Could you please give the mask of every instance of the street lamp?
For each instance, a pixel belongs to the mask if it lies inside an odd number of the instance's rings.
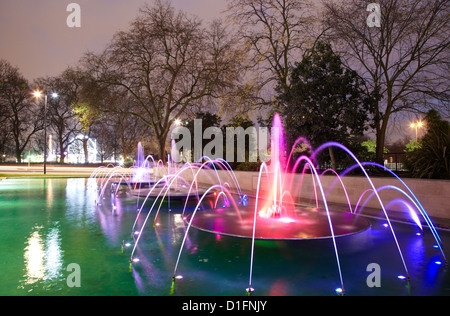
[[[47,126],[47,94],[40,91],[34,91],[33,94],[35,98],[40,99],[41,96],[44,95],[44,167],[44,174],[46,174],[47,153],[47,132],[46,134]],[[58,94],[54,92],[54,93],[51,94],[52,98],[57,98]]]
[[[423,128],[423,122],[419,121],[417,122],[411,123],[410,126],[411,128],[415,128],[415,139],[417,143],[418,140],[418,128]]]

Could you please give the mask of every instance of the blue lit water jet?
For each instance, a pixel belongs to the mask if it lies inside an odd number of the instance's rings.
[[[331,173],[335,175],[344,192],[349,211],[355,220],[361,217],[361,210],[370,198],[376,197],[384,217],[386,226],[393,238],[403,265],[406,274],[405,279],[410,277],[405,258],[401,249],[389,215],[387,206],[397,203],[404,205],[408,210],[411,217],[418,227],[423,230],[416,210],[420,213],[429,227],[437,243],[436,248],[440,249],[445,260],[440,238],[434,226],[420,203],[409,188],[394,174],[404,184],[406,189],[402,189],[392,185],[376,188],[364,167],[370,163],[362,163],[343,145],[333,142],[329,142],[312,151],[312,157],[301,156],[295,162],[291,172],[297,172],[300,165],[304,164],[301,174],[300,187],[303,181],[303,176],[307,170],[311,172],[311,178],[313,183],[316,209],[319,209],[320,199],[325,215],[325,223],[329,228],[329,237],[332,242],[341,286],[335,290],[337,294],[344,294],[344,281],[341,266],[340,257],[336,241],[336,223],[327,201],[328,193],[333,189],[333,185],[326,190],[322,183],[322,178],[325,173]],[[229,209],[235,212],[235,216],[240,218],[234,222],[237,227],[247,219],[240,216],[245,212],[244,206],[248,205],[248,195],[243,194],[236,176],[225,160],[202,157],[206,162],[187,164],[175,171],[169,167],[168,173],[159,180],[159,184],[150,188],[140,209],[132,230],[137,232],[137,238],[130,258],[131,262],[148,219],[158,200],[160,202],[156,212],[155,221],[159,213],[166,195],[171,194],[170,188],[178,181],[183,179],[182,172],[189,172],[193,178],[185,183],[188,192],[194,191],[199,188],[198,180],[202,171],[207,170],[212,171],[217,184],[210,185],[202,194],[196,193],[197,203],[194,210],[186,220],[187,226],[178,255],[173,273],[173,280],[177,278],[176,274],[180,260],[191,226],[216,234],[233,235],[228,230],[220,231],[212,230],[207,226],[202,226],[206,221],[205,213],[209,216],[219,213],[214,209],[221,209],[220,213]],[[268,167],[265,163],[261,164],[257,182],[255,204],[251,206],[252,228],[249,235],[243,234],[238,236],[251,238],[249,282],[246,292],[250,294],[254,292],[253,281],[253,275],[255,244],[255,239],[273,238],[268,236],[257,236],[256,232],[262,223],[260,217],[288,226],[301,221],[294,216],[298,206],[293,206],[294,202],[292,198],[293,178],[287,174],[287,166],[281,165],[280,159],[274,159]],[[330,145],[342,149],[356,162],[353,168],[360,168],[364,174],[370,187],[359,196],[354,208],[350,202],[350,198],[342,179],[351,168],[339,174],[334,170],[328,169],[319,174],[315,164],[315,156]],[[150,196],[155,199],[140,229],[136,230],[135,225],[145,203]],[[382,190],[395,190],[403,195],[403,199],[383,202],[379,194]],[[216,193],[211,212],[201,211],[200,203],[205,200],[207,193]],[[231,178],[231,182],[222,181],[216,166],[227,171]],[[261,195],[260,190],[264,178],[269,186],[269,193]],[[187,207],[186,199],[182,212],[183,218]],[[275,149],[273,154],[280,155],[280,149]],[[219,204],[219,198],[223,200],[222,209]],[[237,203],[232,195],[237,192]],[[287,160],[291,161],[293,149]],[[435,265],[439,265],[440,260],[435,260]],[[305,141],[300,138],[295,143]],[[158,185],[163,188],[156,189]],[[155,192],[154,196],[149,192]]]

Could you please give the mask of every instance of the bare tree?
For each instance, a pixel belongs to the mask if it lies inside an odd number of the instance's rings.
[[[148,139],[151,134],[151,128],[140,120],[134,116],[120,113],[102,113],[102,119],[93,126],[92,136],[97,140],[97,144],[102,162],[104,157],[113,156],[115,161],[117,161],[118,154],[122,153],[125,160],[128,157],[136,152],[137,145],[139,141],[145,143],[145,139]]]
[[[38,85],[47,91],[57,93],[58,97],[48,99],[47,110],[47,120],[49,130],[54,133],[60,158],[60,163],[64,163],[67,150],[71,140],[79,130],[79,123],[73,110],[72,106],[76,99],[76,82],[73,81],[73,69],[69,68],[60,75],[55,77],[43,78],[38,80]]]
[[[3,124],[6,124],[10,130],[14,149],[14,153],[18,162],[20,163],[22,153],[29,144],[31,137],[43,128],[43,107],[38,106],[32,99],[31,90],[26,79],[20,73],[18,69],[5,60],[0,60],[0,106],[3,119]]]
[[[184,12],[176,10],[169,4],[157,0],[154,6],[145,6],[141,9],[137,18],[132,22],[130,30],[117,33],[105,51],[99,55],[90,53],[85,56],[84,63],[89,73],[95,77],[95,81],[102,87],[113,87],[123,93],[132,97],[133,101],[126,104],[98,102],[100,110],[132,115],[140,119],[153,129],[159,143],[159,158],[165,158],[165,147],[168,134],[174,120],[180,117],[189,109],[200,105],[208,98],[218,97],[234,84],[239,75],[240,71],[237,55],[233,42],[220,22],[215,21],[207,28],[201,27],[201,21],[194,17],[187,16]]]
[[[335,50],[343,55],[348,66],[357,70],[367,83],[367,92],[376,94],[379,98],[374,110],[374,126],[376,133],[376,158],[380,163],[383,158],[383,151],[387,127],[392,114],[404,111],[425,111],[431,107],[439,107],[448,111],[449,91],[449,0],[414,0],[408,1],[392,0],[380,1],[379,28],[366,21],[370,12],[365,11],[371,1],[347,0],[336,4],[328,1],[324,3],[324,24],[330,28],[329,38],[335,45]]]
[[[103,97],[101,92],[90,78],[88,74],[82,69],[79,66],[67,68],[62,74],[66,87],[66,96],[71,102],[70,106],[77,123],[76,128],[74,128],[74,132],[83,135],[83,137],[76,137],[74,141],[81,141],[84,152],[84,162],[89,163],[89,156],[88,143],[95,124],[97,124],[101,118],[101,112],[91,103]]]
[[[228,0],[228,17],[237,29],[237,33],[248,53],[248,67],[253,74],[258,74],[251,77],[251,82],[244,83],[236,93],[239,98],[256,103],[273,105],[270,98],[274,86],[278,85],[283,91],[290,86],[289,79],[289,68],[296,61],[300,60],[306,48],[311,47],[311,39],[310,32],[313,26],[314,18],[311,9],[312,7],[308,0]]]

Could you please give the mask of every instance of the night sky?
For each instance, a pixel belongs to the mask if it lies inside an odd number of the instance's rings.
[[[128,29],[128,25],[137,15],[139,8],[143,7],[146,2],[152,4],[152,0],[41,0],[0,0],[0,58],[8,61],[19,68],[21,72],[30,82],[39,77],[58,75],[68,67],[75,65],[86,51],[101,52],[110,41],[116,31]],[[195,14],[205,22],[221,16],[221,12],[226,9],[226,0],[172,0],[171,2],[174,7],[190,14]],[[73,2],[78,3],[81,8],[81,28],[69,28],[66,23],[67,18],[71,12],[66,11],[68,5]]]
[[[0,0],[0,59],[5,59],[18,68],[25,77],[31,83],[39,77],[54,76],[58,75],[69,66],[75,66],[85,52],[90,51],[97,53],[101,52],[111,40],[114,34],[121,30],[127,30],[130,24],[138,14],[138,10],[146,3],[151,4],[156,0]],[[190,14],[196,15],[206,23],[214,18],[225,17],[224,11],[227,6],[227,0],[170,0],[173,6]],[[81,8],[81,28],[68,28],[66,21],[70,13],[66,11],[68,5],[73,2],[78,3]],[[411,138],[412,132],[402,118],[395,137],[388,136],[388,140],[406,135]],[[321,1],[314,1],[316,4]]]

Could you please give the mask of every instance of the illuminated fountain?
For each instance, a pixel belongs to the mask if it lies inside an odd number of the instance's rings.
[[[362,163],[343,145],[332,142],[324,144],[315,150],[311,157],[301,156],[296,160],[292,169],[288,173],[288,168],[295,146],[301,142],[305,142],[304,138],[299,138],[294,144],[287,160],[285,159],[284,140],[282,125],[279,115],[275,115],[273,125],[271,143],[271,161],[269,166],[262,162],[259,174],[254,206],[234,206],[227,208],[217,208],[212,211],[205,211],[197,212],[197,207],[187,220],[188,225],[175,266],[173,277],[175,281],[179,261],[187,235],[191,226],[211,233],[252,239],[250,259],[250,272],[249,285],[246,290],[250,295],[254,290],[252,286],[252,276],[255,239],[270,240],[286,240],[331,239],[333,246],[340,279],[340,286],[335,290],[339,294],[344,294],[344,285],[338,249],[336,241],[337,237],[354,235],[368,230],[371,226],[370,221],[356,212],[358,206],[368,191],[375,196],[378,201],[388,228],[392,236],[405,270],[405,278],[409,280],[409,274],[405,260],[386,208],[378,192],[388,189],[395,189],[404,195],[413,219],[422,230],[418,214],[422,216],[433,235],[444,259],[446,261],[437,232],[420,203],[403,181],[404,190],[394,186],[376,188],[367,173]],[[325,170],[335,174],[342,185],[347,199],[349,208],[348,212],[331,210],[327,202],[327,196],[321,180],[321,176],[315,166],[314,160],[317,154],[331,145],[345,151],[355,162],[354,168],[360,168],[368,181],[371,189],[367,190],[359,197],[357,206],[353,208],[340,176],[333,170]],[[315,206],[307,207],[299,205],[291,195],[301,185],[305,175],[310,172],[314,184]],[[300,180],[296,181],[295,173],[301,171]],[[219,184],[209,189],[222,188]],[[303,164],[303,170],[297,169]]]
[[[117,207],[116,202],[119,195],[119,189],[122,187],[127,187],[130,192],[137,192],[138,196],[141,189],[152,186],[157,180],[157,175],[161,173],[159,168],[164,168],[162,161],[155,162],[154,158],[150,155],[144,159],[144,155],[142,145],[139,141],[137,148],[137,153],[134,165],[130,168],[124,168],[119,166],[115,166],[111,164],[97,168],[89,177],[96,180],[96,188],[98,195],[96,202],[97,205],[101,205],[103,200],[106,198],[106,192],[111,192],[111,205],[114,211]]]
[[[200,164],[193,164],[187,163],[180,167],[176,162],[180,160],[179,159],[175,144],[175,140],[172,138],[171,147],[171,153],[167,157],[167,167],[161,165],[161,168],[158,161],[157,168],[154,168],[155,180],[148,187],[133,191],[132,194],[137,197],[145,200],[162,198],[168,200],[168,209],[171,210],[170,204],[170,200],[184,200],[192,197],[196,197],[198,202],[199,195],[205,193],[204,189],[198,187],[197,182],[195,187],[191,186],[191,182],[185,179],[185,172],[188,171],[192,176],[194,173],[194,169],[198,168]]]
[[[141,142],[138,142],[137,153],[135,163],[133,167],[133,172],[130,184],[135,187],[139,186],[140,187],[148,186],[155,183],[156,177],[156,173],[154,177],[151,176],[152,171],[154,172],[156,171],[152,168],[157,166],[153,157],[153,156],[149,155],[144,160],[144,155],[143,148]],[[151,159],[154,165],[150,165],[149,159]]]
[[[375,199],[379,205],[387,234],[391,235],[405,272],[398,277],[409,280],[410,276],[404,255],[391,222],[387,207],[393,204],[400,204],[408,210],[410,217],[420,230],[424,229],[421,218],[429,228],[436,243],[434,247],[439,249],[442,259],[438,261],[447,263],[442,247],[442,243],[436,229],[418,200],[405,183],[388,169],[373,163],[362,163],[343,145],[333,142],[323,144],[313,151],[310,157],[302,156],[291,162],[296,145],[308,142],[302,137],[297,139],[288,156],[284,146],[283,128],[279,116],[275,114],[271,136],[271,160],[269,165],[262,163],[258,176],[255,196],[243,194],[236,176],[225,160],[202,157],[203,162],[191,163],[177,166],[168,158],[168,166],[164,172],[153,170],[155,182],[148,187],[138,191],[130,190],[131,196],[138,197],[138,211],[131,229],[131,241],[121,244],[131,249],[129,260],[131,270],[133,264],[140,261],[136,252],[139,248],[139,256],[146,251],[138,246],[146,230],[151,228],[147,223],[153,222],[153,227],[159,226],[159,211],[171,211],[170,199],[178,199],[183,207],[177,209],[178,219],[182,219],[186,225],[184,234],[174,266],[172,281],[183,279],[177,272],[180,261],[191,227],[214,234],[250,239],[250,269],[247,293],[251,294],[254,290],[252,286],[255,240],[286,240],[296,243],[306,240],[329,240],[333,247],[335,261],[341,282],[335,292],[342,295],[345,291],[337,238],[355,238],[371,231],[371,222],[360,212],[369,199]],[[315,156],[330,146],[343,151],[355,161],[354,165],[340,174],[329,168],[322,173],[316,168]],[[356,198],[357,203],[353,205],[342,178],[346,173],[358,167],[363,174],[369,188]],[[390,171],[401,184],[401,187],[389,185],[376,188],[365,169],[368,164]],[[335,185],[340,183],[349,207],[346,211],[334,210],[327,201],[328,193]],[[314,197],[314,203],[309,203],[299,198],[306,178],[310,178],[313,184],[313,191],[308,193]],[[394,190],[401,194],[403,198],[385,202],[380,198],[380,193],[386,190]],[[326,172],[336,175],[336,181],[326,189],[322,177]],[[117,194],[111,194],[111,201],[116,201]],[[188,200],[195,201],[188,206]],[[113,192],[117,188],[112,184]]]
[[[295,167],[304,160],[315,178],[318,190],[322,193],[324,208],[323,212],[316,207],[300,207],[295,204],[291,194],[295,186],[300,184],[294,182],[293,177],[294,173],[288,173],[286,169],[287,163],[283,157],[284,149],[284,138],[280,118],[276,115],[272,129],[271,154],[271,162],[269,166],[262,164],[259,175],[255,202],[254,206],[241,207],[234,212],[230,212],[226,222],[222,220],[223,212],[215,212],[214,216],[204,213],[200,213],[193,216],[192,226],[208,231],[220,234],[259,239],[306,239],[327,238],[335,236],[347,235],[366,230],[371,225],[368,221],[351,213],[335,212],[329,210],[318,173],[311,159],[305,156],[300,157]],[[265,179],[265,186],[261,183]],[[216,222],[220,220],[220,225]]]
[[[233,197],[232,191],[237,192],[240,201],[239,204],[248,197],[242,192],[233,171],[226,161],[222,159],[218,159],[212,160],[207,157],[201,157],[207,161],[200,163],[186,163],[174,173],[169,174],[162,178],[142,194],[144,200],[139,210],[131,230],[131,234],[135,240],[133,248],[130,257],[130,263],[135,262],[138,260],[134,255],[151,213],[155,213],[153,226],[159,226],[158,215],[161,209],[163,203],[167,197],[169,202],[168,208],[170,212],[170,198],[181,199],[184,203],[181,214],[185,220],[184,214],[191,198],[196,198],[196,204],[194,204],[194,213],[201,208],[206,209],[216,209],[220,200],[222,202],[221,206],[229,208],[232,203],[235,210],[238,206]],[[199,174],[205,171],[215,171],[212,181],[219,183],[206,189],[199,186],[198,180]],[[153,201],[139,229],[137,224],[141,218],[143,207],[149,199]],[[231,181],[224,181],[216,170],[217,166],[227,172],[227,178]],[[186,181],[185,176],[191,176],[191,181]],[[209,203],[204,203],[207,199]]]
[[[159,170],[163,167],[162,161],[155,162],[155,160],[152,155],[148,155],[144,160],[144,153],[143,148],[141,142],[139,142],[137,148],[136,158],[133,165],[130,169],[131,171],[131,175],[125,178],[121,176],[117,179],[114,179],[110,182],[117,185],[130,186],[132,189],[137,190],[148,187],[156,183],[158,175],[160,174]]]
[[[115,208],[115,202],[121,187],[128,188],[128,194],[137,200],[137,209],[140,209],[139,203],[140,199],[157,198],[161,190],[167,190],[167,200],[183,198],[187,196],[186,187],[186,181],[179,177],[177,177],[175,182],[169,186],[168,183],[173,176],[177,172],[177,168],[168,155],[167,167],[162,160],[155,161],[152,155],[148,155],[144,160],[144,154],[142,144],[138,142],[136,158],[132,167],[126,168],[111,165],[99,167],[92,173],[91,178],[95,178],[98,183],[98,196],[97,203],[101,205],[100,201],[105,198],[105,193],[109,190],[111,193],[111,199],[114,210]],[[166,198],[166,193],[162,195]]]

